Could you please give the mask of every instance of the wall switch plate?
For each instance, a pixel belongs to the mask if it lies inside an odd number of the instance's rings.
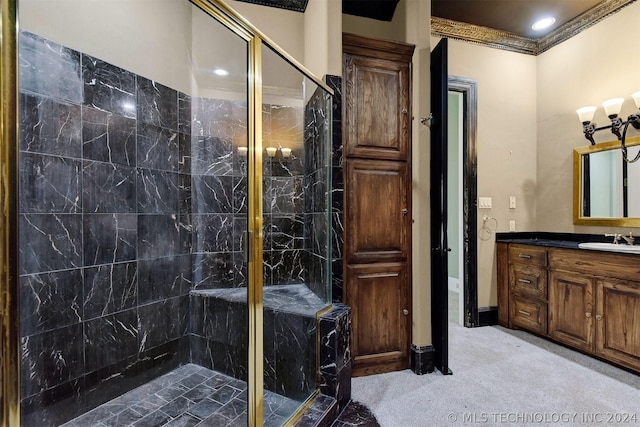
[[[490,197],[479,197],[478,202],[478,208],[481,209],[491,209],[492,207],[492,198]]]
[[[511,232],[515,232],[516,230],[516,225],[515,220],[510,220],[509,223],[509,231]]]
[[[514,196],[510,196],[509,199],[509,208],[512,209],[516,209],[516,197]]]

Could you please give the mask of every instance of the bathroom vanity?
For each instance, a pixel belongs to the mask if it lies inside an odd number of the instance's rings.
[[[503,233],[497,235],[497,265],[499,324],[509,328],[526,330],[635,371],[640,373],[640,254],[632,253],[608,250],[580,249],[580,242],[597,240],[598,236],[548,233]]]

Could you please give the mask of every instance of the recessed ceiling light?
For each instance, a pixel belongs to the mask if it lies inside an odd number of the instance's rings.
[[[531,28],[536,31],[543,30],[549,27],[555,23],[556,19],[552,17],[546,17],[544,18],[539,20],[534,23]]]
[[[228,71],[221,68],[217,68],[213,70],[214,73],[219,76],[228,76],[229,74],[229,72]]]

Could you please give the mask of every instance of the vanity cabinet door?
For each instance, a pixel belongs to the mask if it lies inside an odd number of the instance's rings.
[[[594,298],[594,278],[581,274],[551,270],[549,274],[549,287],[548,294],[549,300],[548,335],[556,340],[585,351],[592,352],[594,348],[594,319],[595,315]]]
[[[633,282],[608,279],[602,279],[597,282],[596,339],[596,351],[600,356],[635,369],[640,369],[640,282]]]

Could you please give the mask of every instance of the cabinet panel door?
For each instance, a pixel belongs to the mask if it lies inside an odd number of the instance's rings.
[[[564,343],[586,351],[593,351],[594,343],[594,297],[594,286],[593,279],[582,274],[559,271],[549,271],[549,295],[548,308],[549,312],[548,327],[548,335]]]
[[[345,58],[346,81],[350,84],[345,86],[345,104],[346,155],[350,157],[361,157],[394,160],[405,160],[408,156],[410,120],[409,82],[410,64],[382,59],[350,55]]]
[[[597,327],[596,352],[602,356],[611,360],[640,370],[640,282],[626,282],[611,280],[600,280],[597,284],[597,312],[596,323]]]
[[[353,376],[365,375],[407,368],[409,359],[409,333],[410,329],[409,300],[406,263],[379,263],[377,264],[348,266],[347,271],[348,279],[347,298],[352,308],[352,338]]]
[[[348,226],[345,230],[346,255],[348,264],[370,263],[384,261],[406,261],[408,257],[408,230],[410,226],[407,185],[408,180],[407,165],[401,162],[373,161],[350,159],[346,163],[348,181],[345,213]]]

